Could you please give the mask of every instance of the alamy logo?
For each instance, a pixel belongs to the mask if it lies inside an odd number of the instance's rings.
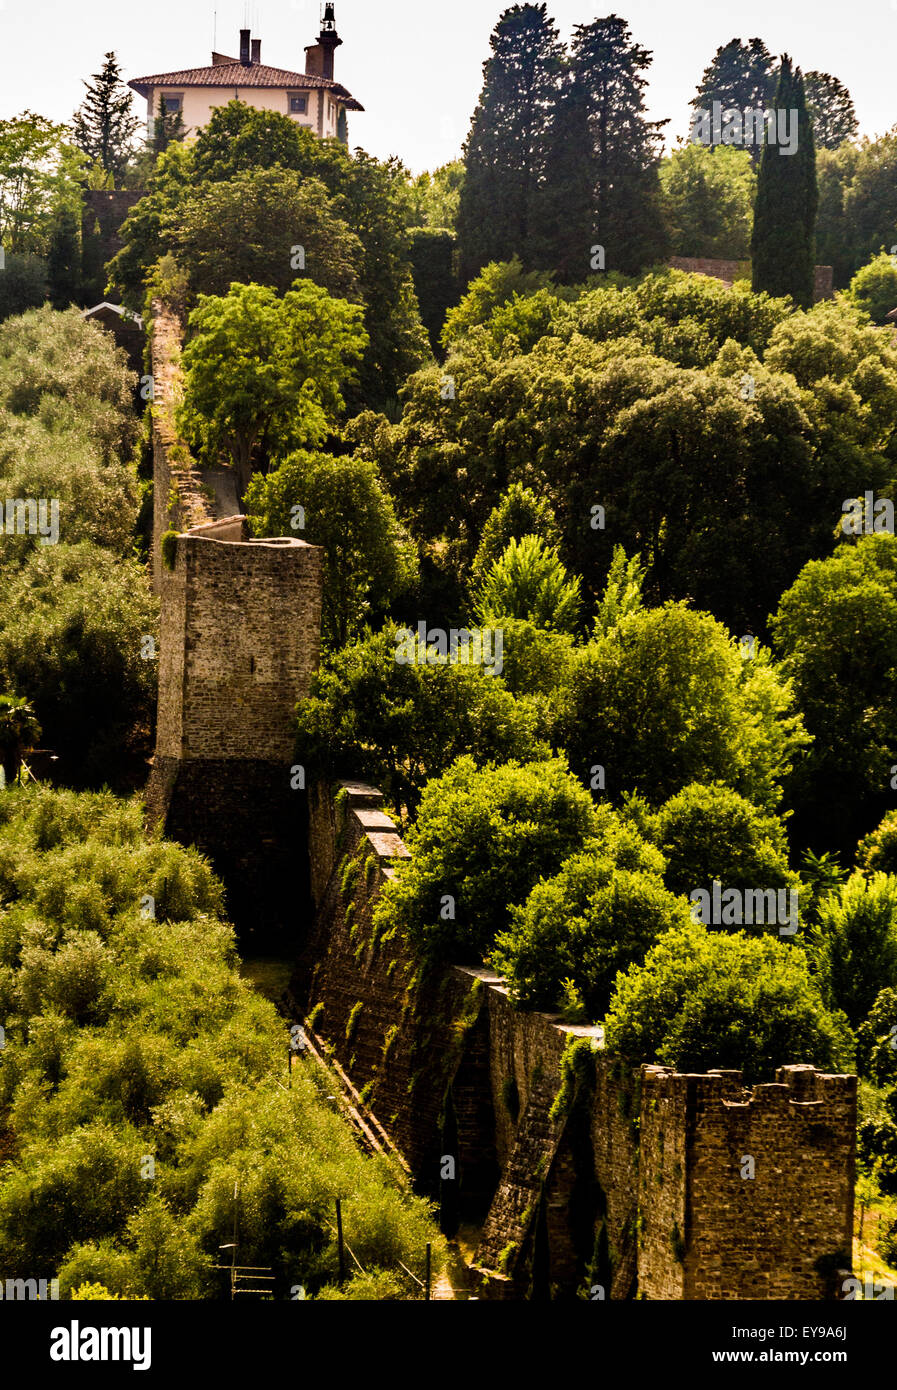
[[[397,629],[395,663],[402,665],[436,665],[446,661],[450,664],[479,665],[499,676],[503,668],[503,629],[484,628],[471,630],[465,629],[456,630],[428,629],[426,622],[420,620],[416,631],[407,628]]]
[[[757,925],[778,926],[780,936],[794,935],[798,927],[798,909],[799,889],[723,889],[720,882],[714,880],[711,891],[704,889],[693,890],[690,894],[692,920],[706,925],[727,926]]]
[[[712,112],[705,109],[696,109],[692,119],[689,141],[694,144],[713,145],[731,145],[746,147],[778,144],[783,155],[790,156],[797,152],[799,133],[799,113],[797,109],[779,110],[758,108],[744,111],[738,108],[723,109],[721,101],[713,101]]]
[[[39,535],[41,545],[54,545],[58,543],[59,535],[59,499],[29,499],[7,499],[5,503],[5,535]]]
[[[59,1299],[59,1280],[36,1279],[18,1279],[6,1278],[5,1283],[0,1280],[0,1300],[13,1301],[54,1301]]]
[[[55,1361],[131,1361],[134,1370],[143,1371],[151,1368],[151,1328],[103,1327],[81,1326],[77,1320],[72,1320],[69,1327],[58,1326],[51,1331],[50,1357]]]
[[[895,526],[894,504],[889,498],[875,499],[874,491],[866,491],[862,498],[849,499],[842,504],[842,510],[845,514],[842,518],[841,527],[844,534],[849,535],[894,534]]]

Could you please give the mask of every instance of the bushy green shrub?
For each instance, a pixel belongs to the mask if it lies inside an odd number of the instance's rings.
[[[605,1020],[607,1049],[636,1063],[655,1061],[685,1072],[703,1072],[711,1068],[741,1069],[747,1082],[773,1080],[778,1066],[790,1063],[810,1063],[824,1070],[848,1069],[852,1063],[853,1039],[844,1017],[827,1009],[803,952],[772,938],[714,932],[697,923],[665,932],[640,963],[618,977]]]
[[[561,1003],[565,979],[572,981],[582,999],[589,1019],[595,1022],[606,1010],[617,973],[640,960],[663,932],[689,922],[689,904],[666,890],[649,855],[645,858],[655,871],[621,867],[598,841],[566,861],[556,877],[538,882],[524,905],[513,910],[510,930],[499,935],[492,962],[506,975],[514,1002],[527,1007],[556,1008]]]
[[[399,929],[425,956],[477,964],[491,949],[498,933],[507,926],[512,906],[522,903],[540,877],[556,874],[564,860],[598,829],[598,817],[589,797],[559,759],[522,765],[514,763],[480,769],[466,756],[425,787],[417,820],[407,838],[412,858],[399,864],[395,877],[385,885],[374,912],[378,930]]]
[[[98,1283],[114,1296],[178,1299],[228,1295],[212,1266],[233,1233],[235,1184],[239,1190],[239,1262],[273,1268],[275,1297],[289,1297],[294,1283],[313,1296],[410,1296],[418,1289],[400,1265],[422,1277],[426,1243],[432,1242],[438,1268],[444,1248],[424,1202],[412,1196],[386,1161],[369,1161],[327,1100],[332,1081],[312,1065],[294,1070],[291,1091],[281,1084],[285,1034],[276,1010],[238,975],[233,929],[220,918],[223,890],[194,850],[142,837],[140,803],[38,787],[8,790],[0,799],[0,863],[4,867],[0,914],[0,993],[6,1040],[0,1072],[0,1101],[9,1158],[0,1173],[0,1266],[10,1278],[58,1274],[63,1291]],[[338,1265],[332,1201],[342,1194],[345,1237],[365,1271],[335,1294]]]
[[[672,892],[688,895],[693,889],[708,889],[715,879],[724,887],[736,889],[798,887],[798,876],[789,871],[784,825],[776,816],[762,813],[744,797],[724,785],[692,783],[667,801],[651,820],[649,833],[668,863],[664,881]]]

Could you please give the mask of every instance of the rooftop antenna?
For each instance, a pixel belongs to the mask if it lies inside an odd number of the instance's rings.
[[[217,50],[217,8],[213,12],[213,51]]]

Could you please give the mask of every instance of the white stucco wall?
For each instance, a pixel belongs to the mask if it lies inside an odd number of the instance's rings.
[[[147,117],[149,121],[157,115],[159,96],[180,96],[182,100],[182,119],[189,135],[193,135],[208,124],[215,108],[227,105],[231,100],[237,99],[257,109],[275,111],[289,116],[298,123],[306,126],[325,137],[337,135],[338,121],[341,104],[329,93],[321,89],[303,91],[299,89],[246,87],[190,87],[180,88],[167,86],[149,90],[147,101]],[[296,115],[289,110],[289,97],[292,92],[307,97],[308,108],[306,114]],[[318,129],[319,100],[323,102],[323,117],[320,133]]]

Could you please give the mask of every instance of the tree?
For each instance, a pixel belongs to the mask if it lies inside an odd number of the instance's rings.
[[[857,848],[856,862],[859,869],[867,874],[883,872],[889,875],[897,875],[897,811],[890,811],[882,820],[875,830],[861,841]]]
[[[885,987],[877,994],[871,1009],[857,1030],[857,1058],[858,1068],[863,1076],[870,1077],[878,1086],[897,1085],[897,1049],[893,1046],[897,1025],[897,988]]]
[[[417,558],[397,519],[391,500],[382,483],[375,463],[351,457],[338,458],[301,451],[289,456],[273,474],[253,478],[244,502],[256,536],[285,536],[296,533],[296,520],[302,520],[302,539],[325,550],[323,634],[326,646],[340,647],[358,636],[374,612],[381,612],[417,578]]]
[[[70,145],[70,132],[67,127],[53,123],[26,110],[20,116],[0,122],[0,241],[6,253],[46,255],[54,214],[61,201],[80,207],[78,180],[85,159]]]
[[[82,438],[97,448],[103,464],[123,466],[137,440],[139,425],[132,410],[136,375],[128,369],[125,353],[114,345],[108,334],[83,319],[75,308],[59,314],[46,306],[0,325],[0,407],[20,417],[43,420],[49,429],[64,427],[75,415]]]
[[[461,283],[466,285],[488,262],[519,258],[525,267],[531,268],[531,244],[536,206],[546,174],[547,131],[559,90],[564,57],[558,34],[544,4],[515,5],[503,12],[490,39],[492,56],[484,66],[484,84],[465,147],[465,180],[461,191],[458,221]]]
[[[760,652],[748,662],[723,627],[708,614],[695,612],[682,603],[636,612],[580,650],[568,682],[558,694],[557,738],[569,755],[572,769],[590,786],[597,766],[605,769],[607,790],[614,799],[635,791],[658,806],[692,782],[722,782],[739,791],[760,808],[774,809],[796,753],[806,739],[788,686]]]
[[[636,1062],[657,1062],[681,1072],[706,1072],[710,1067],[741,1070],[746,1084],[773,1080],[777,1067],[791,1063],[810,1063],[824,1070],[836,1071],[851,1066],[852,1040],[846,1021],[826,1008],[803,953],[773,937],[713,932],[697,922],[664,932],[640,965],[632,966],[618,978],[605,1021],[606,1049]]]
[[[869,879],[855,872],[838,893],[826,895],[817,908],[818,926],[814,933],[812,953],[831,1006],[842,1010],[855,1028],[869,1013],[880,991],[897,987],[897,877],[875,872]]]
[[[832,558],[808,563],[782,599],[773,622],[774,639],[782,654],[782,670],[789,678],[814,746],[796,770],[791,794],[798,810],[802,839],[852,849],[860,835],[872,828],[886,810],[888,781],[897,757],[897,541],[888,534],[874,534],[840,546]]]
[[[788,114],[789,123],[794,121],[790,113],[797,112],[796,147],[789,154],[786,147],[769,140],[764,145],[759,171],[752,244],[753,290],[776,295],[791,295],[797,304],[806,309],[813,303],[815,279],[815,227],[818,202],[815,149],[812,125],[807,108],[801,69],[793,71],[790,59],[783,56],[773,109]]]
[[[688,144],[661,162],[659,173],[666,221],[670,232],[672,254],[679,257],[717,257],[739,260],[749,257],[756,178],[748,151],[731,146]]]
[[[382,631],[331,654],[313,680],[309,696],[299,707],[297,748],[311,780],[367,775],[381,788],[398,814],[415,812],[426,784],[441,775],[459,756],[469,756],[477,766],[510,761],[528,762],[549,756],[544,713],[535,701],[514,698],[495,675],[472,663],[453,663],[420,646],[418,662],[396,662],[399,640],[395,625],[387,622]]]
[[[418,227],[410,231],[410,255],[415,288],[422,321],[428,332],[433,352],[438,351],[440,338],[448,311],[458,303],[459,289],[453,265],[456,242],[455,233],[436,227]]]
[[[632,275],[667,257],[668,241],[662,219],[658,170],[662,130],[667,121],[649,122],[645,116],[646,71],[652,60],[652,53],[634,42],[626,22],[616,16],[575,27],[571,60],[574,77],[571,100],[584,102],[594,180],[592,215],[593,240],[605,251],[605,268]],[[589,245],[582,248],[584,267],[588,265]],[[577,209],[570,208],[571,218],[577,220]]]
[[[665,884],[672,892],[689,896],[694,889],[709,889],[715,880],[724,888],[736,889],[798,887],[798,877],[789,871],[784,825],[775,815],[763,813],[737,792],[722,785],[691,783],[662,806],[648,821],[644,831],[666,858]]]
[[[516,255],[507,262],[488,264],[469,284],[458,305],[449,310],[442,333],[444,347],[451,348],[472,328],[486,323],[496,309],[518,296],[526,296],[549,286],[552,277],[546,272],[524,270],[521,260]]]
[[[596,840],[566,860],[557,876],[537,882],[523,906],[514,909],[510,929],[498,936],[492,962],[506,976],[513,1001],[522,1008],[559,1008],[564,991],[574,991],[590,1020],[600,1019],[607,1009],[617,973],[641,961],[662,933],[674,927],[684,928],[689,920],[688,904],[665,889],[658,870],[663,864],[633,832],[621,851]]]
[[[20,778],[22,765],[25,755],[40,737],[41,730],[33,709],[27,700],[10,695],[0,695],[0,767],[6,787]]]
[[[182,141],[186,135],[186,130],[180,108],[170,112],[166,106],[165,98],[160,95],[152,129],[151,146],[153,154],[157,156],[165,151],[172,142]]]
[[[4,254],[4,270],[0,274],[0,321],[22,314],[43,304],[47,294],[47,263],[44,259],[30,255]]]
[[[68,785],[127,785],[132,778],[139,784],[145,773],[156,693],[156,665],[143,657],[146,636],[156,634],[158,606],[149,589],[143,567],[135,560],[124,560],[87,543],[71,546],[61,544],[34,551],[19,573],[5,579],[5,601],[0,618],[0,686],[19,691],[33,707],[47,746],[59,758],[58,771]]]
[[[319,445],[334,426],[344,404],[341,388],[352,376],[368,341],[361,325],[363,310],[309,283],[301,283],[281,298],[265,286],[233,284],[225,297],[202,296],[188,323],[192,336],[183,354],[184,400],[179,414],[185,431],[213,464],[223,454],[237,469],[239,493],[244,496],[254,469],[299,448]]]
[[[107,52],[101,71],[95,74],[91,83],[84,82],[87,94],[72,123],[76,143],[83,152],[117,180],[121,179],[132,151],[132,142],[140,122],[133,113],[131,93],[123,81],[120,67],[114,52]]]
[[[858,271],[851,281],[847,291],[848,298],[862,312],[868,315],[875,324],[883,325],[888,315],[897,307],[897,266],[893,255],[882,252]]]
[[[198,295],[226,295],[233,282],[268,286],[286,294],[297,279],[310,281],[337,297],[357,303],[362,301],[359,270],[364,253],[360,241],[337,213],[324,185],[316,179],[299,180],[293,173],[278,168],[241,171],[230,179],[200,185],[183,206],[172,246],[176,259],[189,276],[191,305]]]
[[[78,220],[70,207],[61,206],[54,220],[47,259],[47,276],[50,299],[54,308],[59,310],[67,308],[78,299],[81,281],[81,253]]]
[[[755,38],[745,43],[737,38],[718,48],[710,65],[705,70],[692,103],[693,112],[703,111],[712,112],[714,102],[718,102],[723,110],[737,110],[741,112],[764,110],[772,104],[776,88],[778,70],[772,56],[761,39]],[[755,146],[751,150],[751,159],[755,165],[760,163],[761,147]]]
[[[473,564],[471,574],[474,584],[480,583],[495,563],[501,559],[511,541],[519,541],[528,536],[537,536],[551,548],[557,548],[561,538],[550,505],[531,490],[518,483],[511,486],[487,519]]]
[[[508,923],[512,906],[523,903],[538,879],[556,874],[563,863],[597,829],[598,819],[588,796],[569,773],[563,760],[478,768],[471,757],[462,757],[424,789],[416,822],[406,837],[411,858],[400,863],[395,876],[383,889],[375,909],[374,923],[379,932],[396,928],[406,935],[416,950],[429,959],[476,964],[482,961]]]
[[[646,572],[637,554],[628,559],[623,545],[615,545],[604,591],[597,605],[593,631],[596,638],[606,635],[625,618],[643,609],[642,592]]]
[[[826,73],[815,70],[805,73],[804,82],[808,109],[813,127],[816,149],[834,149],[855,138],[858,128],[858,122],[852,98],[847,88],[836,78]]]
[[[407,171],[396,158],[380,163],[358,149],[352,157],[338,139],[321,140],[288,117],[233,101],[215,111],[192,145],[174,144],[159,158],[145,197],[139,202],[122,228],[123,247],[110,264],[110,284],[119,287],[128,306],[140,311],[161,247],[176,247],[187,201],[203,205],[209,185],[255,175],[300,190],[313,180],[321,180],[331,201],[326,205],[306,195],[304,202],[306,222],[319,209],[312,226],[328,226],[316,246],[317,269],[329,266],[327,239],[333,235],[333,259],[344,272],[347,240],[353,238],[351,255],[364,305],[368,342],[356,382],[347,384],[347,401],[351,410],[393,408],[402,382],[432,357],[414,291],[407,226],[409,207]],[[224,244],[224,273],[227,283],[227,255],[236,254],[244,266],[250,260],[275,268],[277,279],[291,268],[291,248],[302,243],[277,223],[276,218],[261,221],[251,208],[232,209],[236,221],[252,230],[249,244],[229,239],[228,225],[207,227],[215,244]],[[363,249],[358,264],[353,260],[358,244]],[[250,198],[253,190],[249,183],[241,185]],[[213,257],[208,257],[207,270],[215,271]]]
[[[276,1288],[287,1292],[297,1279],[313,1298],[407,1298],[420,1288],[428,1242],[440,1272],[446,1251],[425,1202],[412,1196],[391,1171],[364,1155],[309,1073],[296,1067],[289,1092],[277,1080],[284,1028],[274,1007],[238,976],[234,931],[223,918],[223,889],[197,851],[145,837],[139,801],[36,787],[7,793],[0,819],[0,878],[6,903],[0,996],[8,1043],[15,1036],[16,1065],[0,1070],[0,1096],[10,1151],[0,1173],[0,1261],[7,1278],[32,1278],[32,1270],[57,1270],[63,1295],[87,1282],[116,1298],[220,1298],[225,1289],[211,1267],[215,1251],[233,1235],[235,1184],[239,1184],[241,1253],[248,1263],[272,1267]],[[331,1221],[333,1190],[342,1192],[344,1237],[366,1273],[336,1288],[340,1261]],[[298,1144],[311,1159],[306,1172],[289,1163]],[[155,915],[144,916],[139,903],[147,893],[155,900]],[[156,1158],[155,1181],[147,1170],[147,1157]]]
[[[536,627],[555,632],[575,633],[579,625],[581,606],[580,583],[577,577],[568,575],[555,550],[536,535],[526,535],[519,541],[512,539],[501,556],[485,574],[476,594],[476,614],[483,625],[500,626],[504,617],[530,620]]]
[[[464,161],[457,159],[433,171],[420,174],[410,186],[411,199],[410,226],[456,231],[462,190],[466,173]]]

